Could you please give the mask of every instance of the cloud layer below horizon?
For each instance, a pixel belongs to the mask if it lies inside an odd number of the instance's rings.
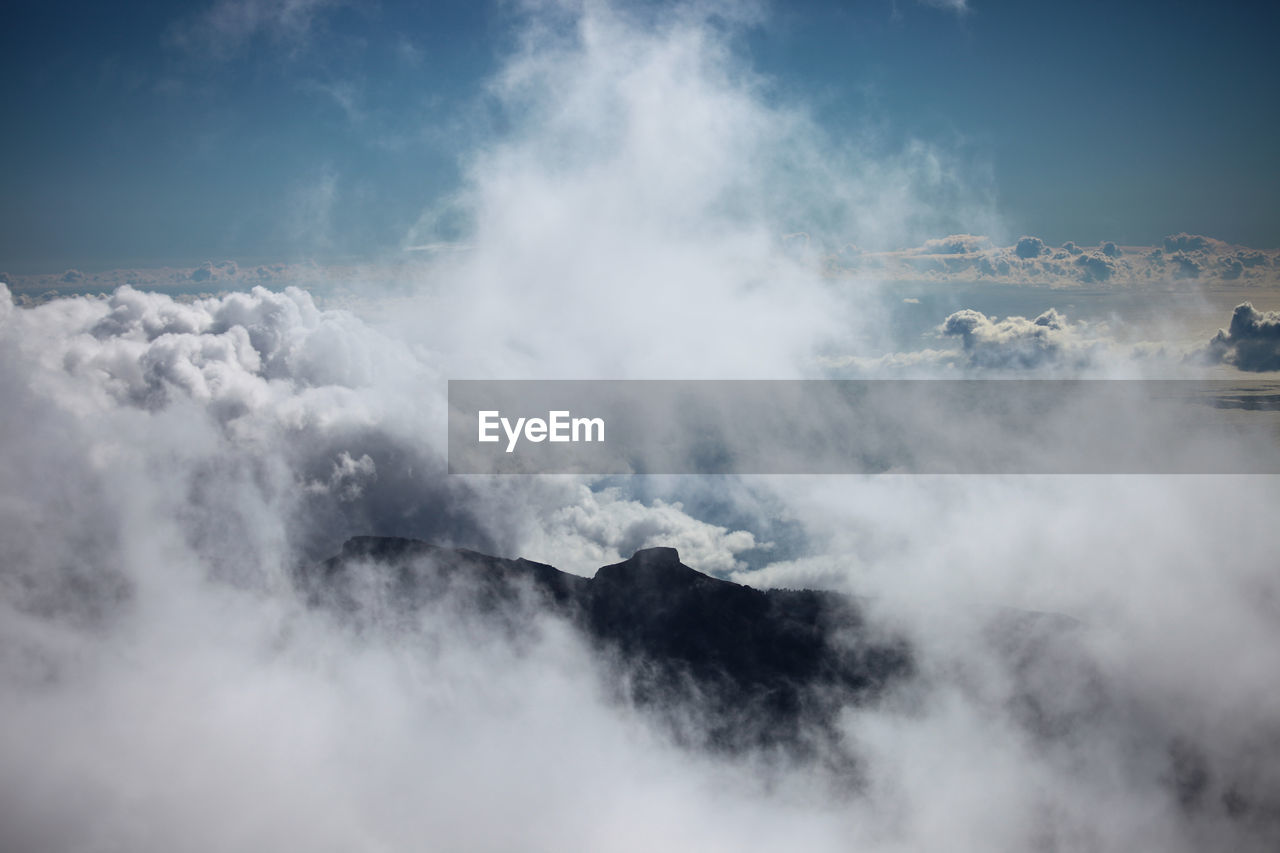
[[[1096,246],[1080,246],[1071,241],[1055,247],[1036,237],[1024,236],[1010,246],[999,246],[986,236],[962,234],[927,240],[919,246],[889,251],[871,251],[848,245],[829,251],[811,244],[809,235],[801,232],[777,237],[792,252],[814,263],[830,278],[865,278],[880,282],[941,283],[995,283],[1013,286],[1096,289],[1181,290],[1203,287],[1280,288],[1280,250],[1265,250],[1229,244],[1210,237],[1181,233],[1166,237],[1159,246],[1121,246],[1108,240]],[[475,245],[437,242],[414,247],[400,259],[351,263],[286,262],[241,266],[232,260],[208,261],[196,267],[127,268],[86,272],[76,269],[34,274],[0,274],[17,298],[33,302],[62,293],[108,292],[122,285],[180,293],[214,293],[257,286],[280,287],[288,285],[325,288],[353,280],[388,280],[429,270],[433,256],[474,251]]]

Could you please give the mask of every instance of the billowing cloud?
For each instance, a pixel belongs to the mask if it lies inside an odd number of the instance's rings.
[[[916,349],[893,351],[878,355],[824,355],[819,363],[834,376],[878,378],[976,378],[992,374],[1016,373],[1038,378],[1189,378],[1197,372],[1196,364],[1203,361],[1204,346],[1193,339],[1140,339],[1131,333],[1121,335],[1111,323],[1099,321],[1073,321],[1052,306],[1032,318],[1016,315],[998,317],[968,307],[951,313],[925,337],[927,343]],[[1160,331],[1159,323],[1149,330]]]
[[[1171,253],[1181,251],[1190,252],[1205,251],[1224,246],[1223,242],[1200,235],[1189,234],[1184,232],[1164,237],[1163,246],[1165,251]]]
[[[1074,262],[1083,272],[1083,280],[1087,282],[1101,282],[1110,279],[1115,272],[1115,265],[1106,254],[1094,253],[1085,253],[1076,257]]]
[[[659,499],[649,504],[626,499],[616,487],[595,491],[580,486],[577,500],[552,512],[535,535],[540,541],[530,543],[529,547],[544,560],[554,560],[564,569],[588,575],[600,566],[624,559],[639,549],[660,545],[677,548],[684,561],[708,573],[727,574],[744,567],[737,554],[758,547],[754,535],[746,530],[731,531],[723,527],[699,521],[687,515],[679,502],[669,504]]]
[[[929,254],[944,255],[980,253],[993,247],[990,239],[982,235],[959,234],[926,241],[917,251],[921,254]]]
[[[1212,361],[1231,364],[1244,371],[1259,372],[1280,370],[1280,312],[1257,311],[1251,303],[1246,302],[1235,307],[1228,329],[1219,331],[1207,346],[1206,355]]]
[[[1014,248],[1014,252],[1019,258],[1026,259],[1035,258],[1050,251],[1048,247],[1039,237],[1023,236],[1017,242]]]
[[[1079,368],[1088,365],[1098,344],[1083,338],[1079,330],[1069,325],[1061,314],[1052,308],[1033,319],[1015,316],[997,320],[971,309],[965,309],[949,315],[939,328],[941,335],[959,337],[969,366],[988,369],[1033,369],[1051,365]]]

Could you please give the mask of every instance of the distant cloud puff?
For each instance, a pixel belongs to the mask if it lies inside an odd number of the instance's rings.
[[[942,335],[960,337],[969,366],[988,369],[1030,369],[1067,364],[1081,367],[1089,361],[1093,344],[1083,339],[1070,327],[1061,313],[1051,308],[1033,319],[1017,316],[997,320],[973,309],[963,309],[948,316],[938,330]]]
[[[616,561],[642,548],[663,545],[677,548],[683,558],[709,572],[723,574],[744,569],[739,553],[771,545],[757,542],[753,534],[744,530],[734,530],[700,521],[686,514],[681,502],[667,503],[659,499],[648,504],[629,499],[616,487],[594,491],[585,486],[577,486],[573,501],[551,513],[545,520],[547,554],[558,552],[566,554],[568,564],[589,572],[603,562]],[[541,550],[541,542],[534,550]]]
[[[981,252],[994,247],[991,241],[987,236],[964,234],[957,234],[941,238],[927,240],[918,251],[923,254],[965,254]]]
[[[1205,251],[1213,248],[1214,244],[1220,244],[1220,242],[1203,236],[1183,233],[1167,236],[1163,240],[1164,249],[1168,252],[1185,251]]]
[[[1083,270],[1084,280],[1088,282],[1101,282],[1110,279],[1115,271],[1115,267],[1109,258],[1104,255],[1095,253],[1079,254],[1074,263]]]
[[[1026,259],[1035,258],[1049,251],[1047,246],[1043,240],[1037,237],[1028,236],[1024,236],[1017,241],[1015,248],[1015,254],[1020,258]]]
[[[1169,256],[1169,260],[1175,265],[1175,275],[1180,278],[1199,278],[1203,268],[1200,261],[1195,257],[1185,252],[1179,251]]]
[[[1207,347],[1207,357],[1214,362],[1231,364],[1244,371],[1259,372],[1280,370],[1280,312],[1269,312],[1257,311],[1248,301],[1235,307],[1228,330],[1219,330]]]
[[[1111,378],[1130,371],[1140,363],[1156,370],[1177,370],[1193,362],[1205,360],[1205,347],[1192,342],[1161,340],[1121,340],[1105,322],[1072,321],[1052,306],[1033,318],[1010,316],[1002,319],[973,309],[963,309],[948,315],[935,331],[940,337],[958,339],[960,348],[926,348],[888,353],[880,356],[831,356],[821,359],[823,366],[845,375],[891,377],[935,378],[941,374],[960,375],[1025,372],[1033,375]]]

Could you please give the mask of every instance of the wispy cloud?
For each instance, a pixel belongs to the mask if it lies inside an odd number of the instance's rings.
[[[310,39],[323,25],[324,17],[335,9],[348,4],[348,0],[218,0],[203,11],[181,20],[172,28],[171,37],[176,44],[194,52],[201,52],[218,59],[228,58],[256,39],[264,38],[291,51],[299,51],[306,48]]]
[[[965,14],[971,11],[967,0],[917,0],[920,4],[936,8],[943,9],[954,12],[958,14]]]

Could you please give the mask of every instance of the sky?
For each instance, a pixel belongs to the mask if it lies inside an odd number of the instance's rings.
[[[419,240],[414,224],[456,192],[470,157],[506,138],[520,105],[493,96],[493,81],[520,46],[535,5],[511,2],[351,3],[322,0],[217,0],[211,3],[36,3],[19,0],[0,13],[0,66],[6,122],[0,178],[0,269],[20,273],[200,262],[211,257],[253,261],[387,256]],[[987,198],[998,217],[954,227],[1004,240],[1031,233],[1051,243],[1158,245],[1163,236],[1185,230],[1256,248],[1280,248],[1280,171],[1274,167],[1280,64],[1273,59],[1277,12],[1270,4],[937,2],[721,3],[719,18],[737,69],[768,101],[804,111],[835,142],[875,154],[921,143],[945,152],[971,189]],[[627,5],[649,28],[662,29],[682,13],[674,3]],[[785,225],[805,231],[814,225],[799,216]],[[854,232],[846,240],[865,246],[867,236]]]

